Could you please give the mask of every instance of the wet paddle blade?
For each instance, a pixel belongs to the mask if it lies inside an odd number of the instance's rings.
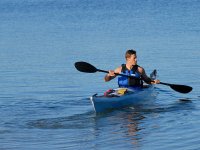
[[[81,62],[77,62],[74,64],[77,70],[81,72],[92,73],[98,72],[97,71],[97,69],[92,65],[86,62],[80,61]]]
[[[174,90],[181,93],[188,93],[192,91],[192,87],[184,85],[179,85],[171,84],[170,87]]]

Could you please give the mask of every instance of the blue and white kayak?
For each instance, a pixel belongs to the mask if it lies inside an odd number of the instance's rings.
[[[140,105],[146,104],[153,101],[155,98],[157,94],[157,92],[155,92],[155,86],[151,84],[149,85],[144,85],[143,88],[121,88],[111,89],[105,93],[104,94],[104,95],[99,96],[96,94],[90,97],[90,99],[96,113],[103,112],[107,110],[117,109],[127,107],[132,107]],[[156,77],[157,73],[155,69],[150,75],[151,79],[156,79]]]

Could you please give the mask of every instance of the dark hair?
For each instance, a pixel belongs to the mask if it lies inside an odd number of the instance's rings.
[[[125,54],[125,58],[127,59],[128,58],[132,55],[135,54],[136,56],[136,51],[132,49],[128,50],[127,50]]]

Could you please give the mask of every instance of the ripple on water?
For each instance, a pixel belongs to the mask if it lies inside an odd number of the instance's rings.
[[[88,112],[84,114],[78,114],[66,117],[51,118],[41,119],[30,121],[27,123],[27,127],[30,128],[50,129],[75,129],[88,128],[93,121],[93,117],[95,116],[94,112]],[[87,122],[87,124],[84,123]]]
[[[0,130],[0,136],[2,134],[11,133],[12,131],[6,128],[1,127]]]

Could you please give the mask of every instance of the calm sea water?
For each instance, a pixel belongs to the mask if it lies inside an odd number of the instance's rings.
[[[200,116],[200,37],[200,1],[196,0],[158,0],[103,0],[99,1],[89,0],[0,0],[0,149],[4,150],[59,149],[139,149],[145,150],[150,149],[178,149],[191,150],[200,149]],[[114,69],[124,62],[124,54],[126,50],[131,48],[136,49],[138,54],[138,64],[144,67],[148,74],[154,69],[158,69],[159,79],[164,82],[189,85],[193,87],[193,91],[188,94],[180,94],[165,86],[161,85],[156,85],[157,96],[154,103],[150,106],[139,109],[128,108],[96,115],[88,98],[95,93],[101,93],[110,88],[117,87],[116,79],[106,84],[103,80],[104,73],[85,74],[77,71],[73,66],[76,61],[86,61],[103,70]]]

